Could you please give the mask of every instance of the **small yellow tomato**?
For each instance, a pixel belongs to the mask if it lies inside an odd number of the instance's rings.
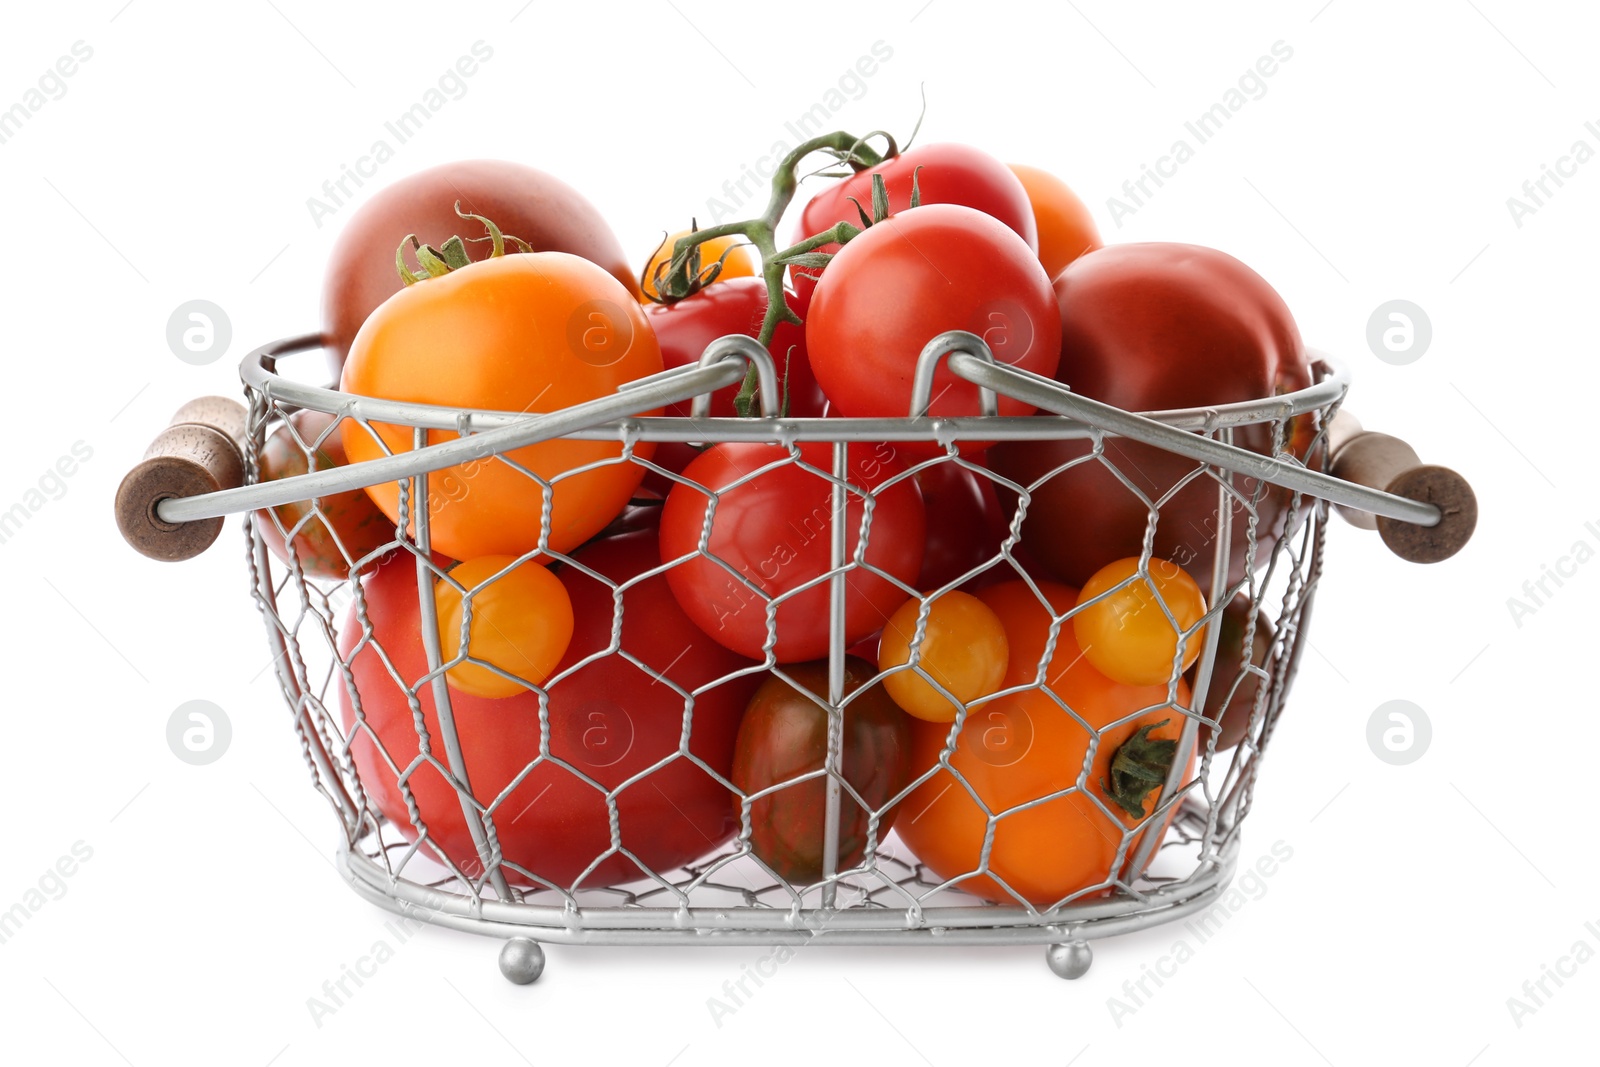
[[[736,234],[711,239],[699,244],[700,266],[702,272],[720,259],[722,266],[717,278],[718,282],[737,277],[760,276],[760,264],[756,251],[745,236]],[[641,303],[650,304],[652,297],[660,297],[655,283],[658,266],[664,278],[671,261],[677,240],[690,235],[694,231],[682,230],[669,236],[651,257],[643,273]]]
[[[1076,603],[1083,605],[1115,588],[1107,597],[1083,608],[1072,618],[1076,638],[1090,664],[1113,681],[1140,686],[1165,684],[1173,674],[1180,641],[1184,643],[1179,673],[1191,666],[1204,648],[1205,627],[1195,628],[1208,610],[1198,584],[1179,566],[1164,559],[1151,559],[1147,578],[1139,575],[1139,557],[1128,557],[1106,565],[1085,583]]]
[[[463,617],[470,603],[469,659],[446,670],[447,684],[463,693],[486,698],[506,698],[527,692],[528,686],[544,683],[564,655],[573,635],[574,615],[570,597],[560,580],[536,562],[528,561],[512,567],[518,557],[494,554],[464,561],[435,583],[435,596],[444,662],[455,659],[461,651]],[[496,673],[491,666],[516,678]]]
[[[930,603],[925,632],[917,650],[916,668],[887,673],[883,683],[890,696],[906,713],[931,722],[953,722],[960,705],[968,705],[999,690],[1010,659],[1005,629],[999,617],[978,598],[961,592],[946,592]],[[879,649],[879,669],[886,672],[912,662],[912,645],[922,601],[912,597],[893,613],[883,631]],[[932,678],[951,695],[943,694],[927,679]]]

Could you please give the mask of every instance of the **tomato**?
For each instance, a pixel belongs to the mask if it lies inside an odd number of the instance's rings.
[[[1073,622],[1074,633],[1086,659],[1105,676],[1127,685],[1163,685],[1171,674],[1182,643],[1181,671],[1192,665],[1204,648],[1205,627],[1196,628],[1208,609],[1196,581],[1173,562],[1152,557],[1145,576],[1140,576],[1140,557],[1129,557],[1100,568],[1082,588]]]
[[[644,877],[639,865],[613,847],[605,791],[614,791],[621,845],[655,871],[665,873],[725,845],[739,828],[726,791],[739,721],[755,687],[754,666],[705,638],[684,618],[660,575],[631,583],[621,594],[623,621],[617,650],[611,652],[615,588],[658,566],[655,530],[648,529],[594,542],[573,555],[599,578],[568,565],[558,575],[574,606],[574,635],[548,687],[549,755],[541,760],[540,700],[534,692],[493,700],[452,691],[451,705],[473,791],[491,810],[504,860],[561,887],[613,885]],[[363,580],[363,589],[373,637],[404,684],[413,687],[431,741],[432,759],[418,762],[406,781],[428,831],[425,848],[475,875],[482,871],[455,792],[440,769],[445,763],[438,722],[420,631],[416,569],[411,555],[396,555]],[[408,698],[365,633],[355,605],[338,638],[360,700],[365,728],[350,732],[356,716],[346,687],[337,683],[351,752],[370,802],[409,838],[417,838],[394,767],[406,768],[418,759],[418,741]],[[696,693],[688,733],[686,701],[681,690]]]
[[[563,584],[540,564],[507,556],[488,556],[464,561],[435,583],[435,598],[444,662],[455,660],[462,653],[463,623],[468,622],[467,653],[470,658],[448,669],[446,679],[455,690],[490,699],[514,696],[544,683],[568,647],[573,631],[572,604]],[[470,607],[470,621],[464,617]]]
[[[1134,411],[1206,406],[1267,397],[1309,385],[1310,372],[1298,331],[1284,301],[1259,275],[1223,252],[1191,245],[1150,243],[1108,246],[1072,262],[1054,283],[1062,326],[1062,351],[1056,377],[1080,394]],[[1094,459],[1057,470],[1092,451],[1089,441],[1003,442],[989,449],[984,461],[998,473],[1024,486],[1048,479],[1033,490],[1023,529],[1024,542],[1058,578],[1076,586],[1110,561],[1142,553],[1149,508],[1106,464]],[[1219,484],[1207,476],[1190,479],[1200,464],[1135,441],[1108,437],[1103,455],[1152,503],[1173,494],[1161,507],[1153,552],[1188,569],[1209,597],[1217,527]],[[1257,563],[1264,562],[1284,527],[1289,495],[1239,474],[1233,486],[1248,502],[1260,490]],[[1234,500],[1229,583],[1243,576],[1249,511]],[[1236,428],[1233,443],[1268,455],[1273,451],[1271,426]],[[1286,441],[1304,457],[1311,424],[1303,420],[1292,425]]]
[[[351,490],[307,501],[296,501],[273,508],[276,523],[266,508],[257,514],[256,525],[268,547],[279,559],[288,562],[289,553],[284,534],[289,535],[302,570],[307,576],[330,579],[349,579],[353,565],[359,574],[376,567],[379,550],[395,540],[395,525],[362,490]],[[336,416],[304,409],[289,418],[293,428],[282,426],[269,437],[259,456],[259,481],[265,482],[343,466],[347,460],[340,434],[328,432]]]
[[[973,208],[941,203],[907,210],[869,228],[840,250],[823,274],[810,305],[806,336],[813,370],[835,413],[847,416],[905,417],[909,412],[914,374],[922,348],[936,335],[947,330],[968,330],[984,338],[999,361],[1046,376],[1055,372],[1062,330],[1047,276],[1032,250],[1005,225]],[[941,364],[934,378],[930,413],[935,416],[978,415],[979,390]],[[1001,395],[998,408],[1002,415],[1029,414],[1034,407]],[[905,446],[907,454],[922,456],[943,452],[934,445]]]
[[[1102,247],[1103,243],[1091,213],[1081,200],[1061,179],[1039,168],[1018,164],[1010,164],[1010,169],[1021,181],[1028,195],[1038,232],[1038,254],[1048,276],[1053,279],[1071,262],[1085,253]]]
[[[772,652],[778,663],[820,659],[829,648],[829,581],[816,581],[830,571],[834,483],[790,461],[789,449],[765,443],[722,443],[701,454],[683,473],[696,485],[676,484],[668,495],[661,521],[662,559],[677,562],[666,576],[683,610],[702,630],[730,649],[753,658],[763,658],[768,636],[768,598],[785,597],[775,610],[776,640]],[[847,559],[853,560],[861,538],[864,488],[875,498],[864,563],[908,585],[916,577],[923,558],[926,521],[920,491],[911,477],[901,477],[904,468],[889,445],[848,447],[846,518]],[[851,562],[846,565],[846,643],[851,645],[879,629],[905,596],[904,588]],[[819,441],[797,445],[798,459],[819,471],[833,471],[833,446]],[[706,491],[718,494],[707,540],[712,559],[697,553],[711,501]]]
[[[1220,724],[1215,749],[1219,752],[1232,748],[1245,739],[1262,684],[1262,676],[1246,669],[1245,635],[1250,616],[1256,616],[1248,662],[1270,675],[1271,653],[1275,632],[1270,620],[1255,608],[1248,594],[1241,592],[1229,603],[1220,616],[1217,649],[1203,713],[1206,718]],[[1213,727],[1202,723],[1199,744],[1205,747]]]
[[[886,671],[912,663],[915,644],[916,660],[914,667],[885,675],[883,684],[895,702],[909,714],[931,722],[953,722],[960,707],[997,692],[1009,662],[1006,634],[1001,620],[977,597],[953,590],[936,596],[930,602],[922,640],[914,641],[923,601],[910,598],[891,616],[883,631],[878,659],[878,669]]]
[[[874,175],[883,177],[891,215],[910,208],[914,182],[920,204],[954,204],[974,208],[999,220],[1016,233],[1031,251],[1038,249],[1038,234],[1033,209],[1021,180],[1005,164],[977,149],[960,143],[927,144],[907,151],[822,189],[803,209],[791,243],[798,243],[840,223],[861,224],[861,207],[871,216]],[[806,300],[819,272],[814,268],[791,268],[794,287]],[[823,245],[818,251],[835,252],[837,245]]]
[[[851,657],[845,663],[845,703],[842,717],[841,774],[848,787],[841,791],[838,827],[838,870],[847,870],[859,863],[866,851],[871,812],[883,811],[874,838],[880,848],[902,806],[883,808],[909,784],[908,719],[877,683],[860,692],[875,676],[871,665]],[[808,692],[775,675],[769,676],[753,697],[739,730],[732,774],[738,812],[750,795],[824,769],[830,716],[822,703],[828,699],[828,663],[823,661],[786,666],[785,673]],[[783,878],[798,885],[810,885],[822,879],[827,778],[820,775],[780,788],[750,802],[751,851]]]
[[[721,269],[712,285],[738,278],[760,276],[760,259],[753,246],[743,235],[728,235],[707,240],[698,246],[702,274],[713,264],[720,261]],[[641,302],[649,304],[660,298],[655,279],[658,271],[665,277],[679,239],[690,236],[693,231],[684,230],[672,234],[666,238],[653,254],[641,274]]]
[[[509,254],[416,283],[394,296],[369,318],[353,344],[343,374],[343,389],[361,396],[500,411],[550,412],[615,392],[621,384],[662,370],[659,346],[641,308],[612,276],[586,260],[562,252]],[[492,455],[428,475],[432,545],[456,560],[486,555],[521,555],[539,546],[544,490],[538,481]],[[553,440],[514,450],[504,458],[554,482],[548,547],[561,553],[591,538],[623,509],[645,470],[635,463],[614,463],[562,478],[567,471],[621,456],[620,442]],[[377,458],[385,452],[368,429],[352,419],[343,422],[343,441],[352,462]],[[412,449],[413,429],[375,422],[371,427],[394,453]],[[391,481],[366,490],[391,521],[399,521],[399,489]],[[453,439],[454,432],[428,431],[429,443]],[[634,450],[643,459],[653,454],[653,446],[642,442]]]
[[[1128,838],[1124,860],[1132,857],[1158,794],[1154,785],[1142,793],[1113,778],[1115,755],[1143,733],[1143,744],[1178,739],[1190,690],[1180,679],[1174,704],[1168,703],[1167,686],[1131,687],[1111,681],[1083,660],[1070,626],[1062,624],[1042,681],[1050,693],[1035,688],[992,700],[968,713],[948,762],[968,784],[964,786],[937,762],[952,732],[949,726],[911,719],[913,777],[939,768],[908,797],[896,830],[922,863],[941,880],[961,879],[959,888],[993,902],[1017,903],[1006,887],[1039,908],[1109,887],[1120,872],[1113,869],[1119,845]],[[1052,615],[1063,616],[1075,603],[1078,591],[1052,582],[1039,583],[1051,606],[1048,611],[1025,582],[1013,581],[986,588],[978,596],[1003,622],[1011,654],[1003,687],[1038,682]],[[996,815],[987,873],[976,875],[990,822],[968,788]],[[1107,792],[1108,785],[1144,812],[1141,818],[1122,808]],[[1050,696],[1051,692],[1099,735],[1091,756],[1091,733]]]
[[[495,160],[469,160],[443,164],[400,179],[373,194],[344,224],[329,258],[323,292],[325,349],[335,380],[360,326],[380,304],[403,287],[394,265],[395,251],[410,233],[435,248],[454,235],[474,236],[473,223],[461,220],[454,207],[492,219],[504,232],[527,241],[537,250],[565,252],[581,256],[599,265],[637,298],[637,283],[621,246],[598,211],[577,191],[550,175],[518,163]],[[490,253],[488,242],[466,243],[468,257],[479,261]]]
[[[709,343],[730,333],[758,337],[768,303],[767,287],[761,278],[736,277],[716,284],[672,304],[651,304],[645,311],[660,344],[664,365],[668,368],[697,364]],[[791,417],[820,417],[825,401],[810,368],[803,327],[782,321],[768,346],[786,390]],[[716,417],[735,417],[734,398],[740,387],[737,383],[714,392],[710,413]],[[669,415],[687,416],[692,406],[686,400],[667,409]]]
[[[916,475],[927,513],[939,518],[929,526],[922,570],[915,584],[922,589],[939,589],[961,578],[973,569],[998,556],[1002,544],[1009,533],[993,481],[956,462],[947,460],[922,469]],[[1001,564],[978,576],[973,581],[1002,570],[1010,577],[1010,569]]]

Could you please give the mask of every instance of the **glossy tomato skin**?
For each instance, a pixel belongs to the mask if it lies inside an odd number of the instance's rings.
[[[717,283],[673,304],[653,304],[645,309],[659,343],[666,369],[697,364],[706,347],[714,340],[732,333],[758,337],[769,301],[765,281],[757,277],[734,277]],[[780,322],[768,347],[781,380],[787,368],[789,415],[796,417],[820,417],[825,401],[810,367],[803,326]],[[740,387],[736,384],[714,392],[710,413],[716,417],[735,417],[734,401]],[[688,416],[691,404],[686,401],[668,407],[668,415]],[[791,309],[796,309],[793,296],[786,298]]]
[[[1038,254],[1047,274],[1053,279],[1073,260],[1104,245],[1090,211],[1074,191],[1056,176],[1039,168],[1011,163],[1010,168],[1022,182],[1030,200],[1038,231]]]
[[[550,757],[531,771],[494,809],[495,830],[506,860],[560,887],[611,885],[642,878],[639,866],[612,848],[604,794],[680,749],[685,710],[679,694],[618,654],[605,655],[563,678],[563,672],[610,645],[614,606],[612,585],[566,566],[558,574],[574,605],[575,633],[549,688]],[[738,827],[728,805],[726,785],[681,756],[616,795],[623,845],[659,873],[692,861],[730,840]],[[363,632],[353,609],[340,635],[340,652],[349,659],[367,728],[356,733],[351,752],[370,800],[405,834],[414,837],[405,797],[372,740],[373,733],[402,769],[418,755],[410,707],[370,642],[356,653]],[[624,625],[620,647],[689,691],[753,666],[698,634],[679,611],[659,575],[627,588],[623,598]],[[539,701],[534,693],[492,700],[453,691],[450,701],[475,795],[486,802],[500,795],[540,754]],[[415,564],[409,555],[393,557],[363,581],[366,606],[375,637],[402,678],[414,684],[428,672],[420,637]],[[696,696],[687,750],[725,778],[730,773],[739,721],[757,682],[753,675],[731,680]],[[433,766],[421,766],[408,781],[429,833],[429,847],[471,873],[482,873],[456,793]],[[574,557],[615,584],[656,566],[654,530],[644,530],[592,543]],[[432,687],[424,683],[417,694],[437,757],[443,763]],[[341,685],[342,712],[347,731],[355,718],[352,703]]]
[[[936,590],[956,580],[983,563],[996,557],[1008,533],[1002,508],[992,480],[952,461],[945,461],[925,468],[916,475],[927,513],[937,519],[929,525],[923,565],[916,584],[921,590]],[[1001,563],[977,578],[1001,570],[1009,577],[1013,575],[1008,565]]]
[[[1244,647],[1247,626],[1252,612],[1256,615],[1248,662],[1271,673],[1271,652],[1276,630],[1265,614],[1258,611],[1247,594],[1242,592],[1231,601],[1220,616],[1218,642],[1213,671],[1203,712],[1206,718],[1219,723],[1215,751],[1221,752],[1236,746],[1246,738],[1262,682],[1259,676],[1243,669],[1246,658]],[[1213,727],[1203,722],[1198,744],[1206,746]]]
[[[1005,225],[973,208],[935,203],[893,215],[850,241],[829,264],[812,297],[806,329],[812,368],[835,414],[858,417],[906,417],[909,412],[918,357],[929,341],[946,330],[966,330],[985,338],[997,361],[1049,377],[1060,358],[1061,322],[1047,276],[1032,250]],[[979,389],[941,364],[934,377],[930,413],[935,416],[979,415]],[[1028,414],[1035,410],[1026,403],[1001,395],[1000,415]],[[908,455],[934,455],[937,445],[903,446]]]
[[[997,820],[988,869],[1001,880],[982,875],[958,882],[961,889],[997,903],[1016,903],[1000,881],[1034,905],[1045,908],[1074,894],[1096,891],[1111,881],[1118,843],[1141,822],[1114,805],[1101,789],[1115,751],[1143,726],[1169,721],[1148,736],[1158,739],[1179,737],[1184,715],[1167,703],[1167,686],[1131,687],[1111,682],[1083,661],[1069,625],[1063,625],[1044,679],[1049,688],[1101,735],[1087,770],[1090,734],[1045,693],[1033,689],[974,708],[960,730],[950,763],[996,814],[1082,784],[1082,789]],[[948,771],[940,767],[903,804],[917,816],[897,824],[900,837],[939,879],[954,879],[978,869],[987,822],[984,812]],[[1051,616],[1024,582],[1013,581],[986,588],[977,595],[1003,620],[1010,650],[1005,689],[1038,680]],[[951,734],[951,726],[912,720],[912,777],[934,769]],[[1078,594],[1073,588],[1046,581],[1040,585],[1057,616],[1071,609]],[[1190,696],[1186,683],[1179,683],[1176,702],[1185,706]],[[1152,812],[1156,794],[1151,793],[1144,808]]]
[[[1062,327],[1062,350],[1056,377],[1080,394],[1134,411],[1215,405],[1262,398],[1308,386],[1310,371],[1298,330],[1283,299],[1256,273],[1224,252],[1192,245],[1149,243],[1107,246],[1072,262],[1054,285]],[[1141,553],[1149,509],[1104,463],[1092,459],[1055,474],[1033,494],[1023,530],[1024,543],[1063,581],[1079,586],[1108,562]],[[1217,532],[1218,485],[1208,476],[1191,480],[1162,507],[1153,552],[1186,568],[1210,598],[1211,561]],[[1194,462],[1136,441],[1107,439],[1104,457],[1153,502],[1162,498],[1198,467]],[[1026,486],[1091,451],[1089,441],[997,444],[985,458],[997,473]],[[1266,486],[1260,508],[1257,561],[1263,561],[1283,528],[1288,495]],[[1243,577],[1248,512],[1235,501],[1230,556],[1230,582]],[[1272,428],[1261,425],[1236,429],[1233,442],[1258,452],[1272,453]],[[1257,480],[1239,475],[1234,485],[1247,500],[1257,492]],[[1290,427],[1290,444],[1304,453],[1306,423]]]
[[[316,504],[320,514],[305,518],[313,510],[311,501],[297,501],[274,508],[277,523],[263,511],[256,516],[257,527],[272,553],[287,563],[290,554],[283,533],[293,533],[294,552],[305,575],[334,580],[350,578],[351,563],[358,564],[358,573],[370,571],[380,558],[372,554],[396,539],[395,525],[362,490],[352,490],[317,499]],[[315,469],[321,471],[345,465],[348,461],[339,432],[327,433],[336,416],[304,409],[291,416],[294,432],[285,426],[275,431],[268,439],[258,458],[259,481],[264,482],[302,475],[313,469],[306,447],[314,446]]]
[[[598,264],[637,299],[638,285],[619,242],[595,207],[573,188],[550,175],[518,163],[500,160],[468,160],[443,164],[400,179],[373,194],[344,224],[329,259],[323,290],[323,316],[329,364],[336,380],[349,348],[362,324],[378,306],[403,287],[393,259],[403,240],[411,234],[436,247],[457,234],[465,238],[482,236],[481,225],[457,216],[454,205],[460,200],[462,210],[491,219],[507,234],[522,238],[537,250],[572,253]],[[468,257],[477,261],[490,255],[489,242],[466,243]]]
[[[789,449],[762,443],[723,443],[712,447],[687,467],[684,478],[719,494],[709,540],[709,551],[773,599],[814,581],[830,570],[833,517],[833,483],[789,461]],[[668,581],[685,613],[706,633],[730,649],[754,659],[765,658],[767,601],[733,578],[723,566],[696,554],[711,498],[693,485],[679,484],[668,494],[661,521],[661,550],[664,561],[683,560],[667,572]],[[924,552],[926,521],[921,492],[909,476],[884,486],[905,469],[889,445],[851,444],[847,469],[849,484],[874,491],[875,501],[865,562],[907,584],[917,577]],[[776,662],[789,663],[822,658],[828,651],[829,582],[821,582],[786,599],[776,610]],[[906,595],[904,590],[878,574],[854,568],[847,575],[846,644],[853,644],[879,629]],[[851,491],[846,500],[847,558],[853,558],[859,544],[864,502],[859,492]],[[832,472],[833,445],[808,441],[797,446],[800,460],[818,470]]]
[[[828,710],[783,679],[771,674],[757,691],[747,710],[737,740],[732,779],[742,797],[823,768],[827,751]],[[889,698],[880,683],[850,700],[844,710],[841,755],[842,776],[873,810],[881,809],[909,784],[909,719]],[[825,827],[826,779],[817,776],[751,802],[751,850],[780,876],[797,885],[811,885],[822,878]],[[841,796],[838,870],[847,870],[860,862],[866,849],[871,814],[846,791]],[[785,672],[814,696],[826,702],[828,691],[828,663],[822,661],[786,666]],[[870,664],[852,657],[846,661],[845,694],[854,695],[876,674]],[[875,838],[880,848],[903,804],[885,810]],[[735,797],[735,812],[742,811],[743,799]]]
[[[1037,225],[1028,195],[1020,179],[1002,162],[971,146],[951,142],[919,146],[822,189],[803,209],[790,243],[796,243],[825,231],[842,221],[859,227],[861,220],[857,203],[871,215],[874,174],[883,176],[891,215],[910,208],[914,179],[921,204],[958,204],[979,210],[1003,222],[1035,253],[1038,248]],[[803,295],[814,285],[819,271],[809,268],[791,269],[793,284]],[[821,247],[826,253],[838,250],[836,244]]]
[[[659,346],[641,308],[614,279],[586,259],[553,253],[510,254],[414,284],[393,297],[368,319],[353,344],[343,374],[343,390],[362,396],[500,411],[551,412],[615,392],[621,384],[662,370]],[[538,547],[544,494],[541,484],[491,455],[429,475],[431,535],[434,548],[456,559],[498,554],[519,555]],[[574,548],[604,528],[627,504],[645,469],[635,463],[598,467],[554,484],[549,546],[558,552]],[[550,480],[578,467],[620,456],[620,443],[555,439],[515,450],[507,457]],[[342,424],[344,445],[353,462],[376,458],[384,453],[369,431],[353,419]],[[366,490],[392,522],[399,517],[399,486],[391,481]],[[413,448],[412,428],[374,423],[373,427],[396,454]],[[455,439],[454,432],[428,431],[429,444]],[[648,459],[654,447],[641,442],[635,454]]]

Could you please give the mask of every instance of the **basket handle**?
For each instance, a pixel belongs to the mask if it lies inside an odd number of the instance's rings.
[[[237,401],[216,395],[193,399],[179,408],[163,431],[152,442],[141,461],[124,477],[117,490],[114,508],[119,530],[130,545],[147,557],[165,561],[182,561],[200,554],[215,541],[223,526],[222,518],[172,524],[160,518],[156,509],[163,500],[231,489],[243,484],[245,476],[243,445],[246,422],[245,408]]]
[[[1434,526],[1418,526],[1338,505],[1341,516],[1358,528],[1378,531],[1387,548],[1409,562],[1434,563],[1455,555],[1470,539],[1478,519],[1475,494],[1465,478],[1450,468],[1423,463],[1411,445],[1395,436],[1363,430],[1359,422],[1341,409],[1329,427],[1330,472],[1341,480],[1435,505],[1441,520]]]

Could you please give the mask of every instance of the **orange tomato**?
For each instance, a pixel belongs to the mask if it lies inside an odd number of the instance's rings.
[[[574,631],[574,610],[565,586],[553,573],[531,560],[518,564],[514,556],[490,556],[464,561],[435,583],[434,593],[444,661],[454,660],[461,652],[463,622],[470,604],[471,615],[467,637],[468,658],[446,670],[447,683],[454,689],[480,698],[501,699],[529,692],[530,685],[542,685],[566,653]]]
[[[1041,262],[1052,281],[1069,263],[1086,253],[1104,245],[1092,216],[1081,200],[1061,179],[1041,169],[1021,164],[1009,164],[1010,168],[1023,183],[1032,206],[1038,233],[1038,253]]]
[[[1009,657],[1006,634],[1001,620],[977,596],[953,590],[932,599],[915,667],[891,673],[884,678],[884,686],[895,703],[910,715],[932,722],[953,723],[958,709],[1000,689]],[[897,609],[884,627],[879,645],[878,666],[883,671],[909,664],[922,600],[912,597]]]
[[[760,276],[760,262],[754,248],[743,235],[730,235],[711,239],[699,245],[701,271],[721,259],[722,267],[716,282],[738,277]],[[645,267],[641,281],[642,295],[639,302],[647,304],[660,295],[654,281],[659,266],[664,276],[678,240],[691,234],[691,230],[683,230],[669,236],[652,256]]]
[[[341,382],[344,390],[358,395],[431,404],[516,412],[550,412],[615,392],[621,384],[663,370],[662,358],[652,328],[632,295],[605,270],[572,254],[548,252],[512,254],[484,261],[409,286],[382,304],[366,321],[351,346]],[[524,554],[538,547],[544,491],[539,481],[492,455],[428,475],[429,517],[433,548],[455,559]],[[548,547],[563,552],[587,541],[622,511],[645,471],[635,463],[615,463],[563,478],[569,470],[621,456],[619,442],[554,440],[515,449],[504,458],[553,483]],[[385,454],[371,432],[351,418],[342,427],[345,450],[353,463]],[[393,453],[412,449],[413,429],[374,422],[371,427]],[[399,486],[392,481],[366,490],[391,521],[399,522]],[[456,437],[449,431],[428,431],[430,445]],[[643,459],[653,455],[654,446],[640,443],[634,453]]]
[[[1131,687],[1111,681],[1082,659],[1070,625],[1062,624],[1042,682],[1082,723],[1040,688],[990,700],[968,713],[949,761],[995,817],[987,873],[962,879],[958,888],[991,901],[1015,904],[1009,888],[1036,906],[1048,907],[1073,895],[1108,888],[1119,873],[1114,867],[1119,846],[1127,840],[1124,862],[1132,857],[1159,793],[1155,789],[1142,798],[1145,820],[1122,810],[1105,792],[1115,752],[1145,726],[1151,739],[1178,739],[1189,697],[1188,685],[1180,681],[1172,704],[1166,686]],[[911,794],[895,827],[903,840],[935,875],[946,880],[977,872],[990,818],[948,770],[941,768]],[[1010,650],[1004,688],[1033,683],[1038,678],[1052,616],[1024,581],[1017,580],[986,588],[977,595],[1003,621]],[[912,719],[912,774],[919,775],[936,765],[950,734],[950,727]],[[1039,582],[1058,618],[1076,603],[1077,591],[1057,583]],[[1014,808],[1046,797],[1053,798],[1023,811]]]
[[[1130,685],[1163,685],[1172,672],[1183,641],[1181,672],[1194,664],[1205,644],[1205,627],[1195,628],[1206,612],[1205,600],[1195,580],[1173,561],[1151,558],[1146,578],[1139,575],[1140,557],[1126,557],[1103,566],[1084,585],[1078,600],[1086,605],[1073,618],[1074,635],[1087,660],[1108,677]]]

